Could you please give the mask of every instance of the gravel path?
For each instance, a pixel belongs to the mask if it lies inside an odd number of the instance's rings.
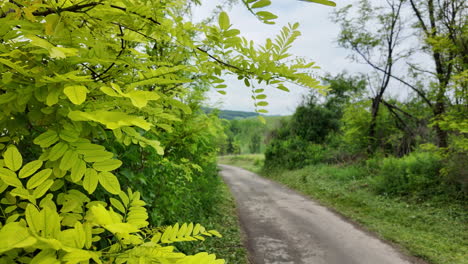
[[[242,227],[246,234],[246,242],[252,264],[408,264],[413,263],[389,245],[361,230],[326,208],[285,187],[247,171],[233,166],[220,165],[222,175],[235,197]]]

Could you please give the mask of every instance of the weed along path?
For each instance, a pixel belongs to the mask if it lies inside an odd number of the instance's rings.
[[[235,197],[238,208],[241,224],[246,234],[246,241],[252,264],[408,264],[412,263],[390,246],[376,238],[360,230],[322,206],[285,187],[270,181],[248,171],[232,166],[220,165],[222,175]]]

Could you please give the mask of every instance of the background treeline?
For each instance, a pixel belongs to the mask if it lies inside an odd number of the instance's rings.
[[[270,132],[290,117],[283,116],[263,116],[266,122],[262,122],[259,118],[254,115],[253,117],[243,118],[247,112],[243,112],[239,115],[233,111],[220,110],[218,115],[220,119],[226,112],[231,113],[232,120],[224,119],[223,118],[222,123],[226,137],[226,140],[221,143],[219,151],[221,155],[244,154],[251,154],[262,153],[265,151],[267,139]]]
[[[364,75],[342,74],[324,77],[324,82],[330,86],[330,93],[325,97],[311,93],[296,110],[289,122],[270,133],[270,140],[265,152],[265,169],[287,168],[291,169],[319,163],[362,163],[371,168],[376,176],[371,183],[380,193],[406,195],[424,194],[429,197],[441,193],[457,197],[465,197],[468,186],[467,162],[468,142],[468,104],[467,81],[468,65],[467,10],[462,1],[455,0],[449,1],[412,0],[408,1],[390,1],[381,5],[366,0],[335,11],[335,21],[342,28],[338,38],[339,45],[352,51],[354,61],[366,64],[372,70]]]
[[[331,91],[326,97],[315,94],[308,95],[290,118],[277,128],[269,132],[265,155],[264,170],[269,171],[304,168],[303,167],[322,163],[331,164],[361,164],[375,175],[370,181],[375,190],[383,194],[427,196],[431,196],[443,193],[456,198],[466,197],[467,186],[466,163],[466,145],[461,143],[466,135],[457,131],[450,131],[449,136],[449,144],[447,148],[436,147],[437,138],[434,128],[430,126],[431,122],[430,110],[415,96],[409,96],[404,103],[392,98],[385,99],[377,117],[374,138],[368,136],[372,118],[371,108],[372,100],[366,93],[367,81],[361,76],[352,76],[341,74],[333,77],[328,77],[323,80],[330,85]]]

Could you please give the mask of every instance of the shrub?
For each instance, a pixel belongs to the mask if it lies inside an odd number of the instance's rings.
[[[283,140],[275,139],[270,142],[265,152],[265,157],[264,168],[267,170],[275,168],[288,169],[294,169],[301,168],[307,165],[316,164],[324,160],[325,154],[324,149],[322,146],[315,144],[309,142],[296,136]]]
[[[439,172],[442,166],[441,159],[438,155],[430,152],[414,152],[401,158],[390,157],[383,159],[380,171],[374,182],[377,192],[394,195],[428,195],[435,190],[441,182],[441,178]],[[372,161],[368,163],[371,168],[374,168],[376,161]]]

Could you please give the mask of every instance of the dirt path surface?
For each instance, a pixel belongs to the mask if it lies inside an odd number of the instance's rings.
[[[407,264],[412,263],[387,244],[355,227],[324,207],[285,187],[240,168],[220,164],[221,174],[230,188],[236,200],[241,224],[246,234],[246,241],[252,264]]]

